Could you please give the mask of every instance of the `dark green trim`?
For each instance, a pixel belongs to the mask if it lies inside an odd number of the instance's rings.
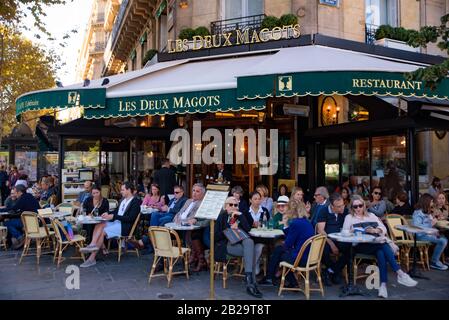
[[[310,72],[241,77],[237,79],[237,97],[239,100],[250,99],[262,99],[270,97],[281,97],[331,95],[369,95],[429,98],[449,100],[449,79],[444,79],[436,89],[432,90],[425,88],[423,81],[407,81],[403,73],[385,72],[355,71],[331,71],[327,72]]]
[[[107,109],[86,109],[84,112],[84,118],[88,119],[92,119],[154,115],[197,113],[228,111],[253,110],[261,110],[265,108],[265,100],[249,101],[238,101],[236,98],[236,89],[227,89],[223,90],[199,91],[193,92],[140,96],[117,98],[111,98],[107,100]]]
[[[106,104],[106,97],[105,99],[106,92],[105,88],[98,88],[94,89],[55,90],[38,92],[27,94],[20,97],[16,100],[16,116],[18,116],[24,112],[33,110],[56,109],[62,109],[77,106],[77,101],[79,97],[79,106],[85,109],[100,109],[105,108]]]

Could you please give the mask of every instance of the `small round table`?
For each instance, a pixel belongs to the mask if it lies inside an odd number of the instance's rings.
[[[402,225],[397,225],[394,227],[398,230],[404,231],[408,233],[413,234],[414,243],[413,248],[413,264],[411,270],[409,271],[409,275],[413,278],[417,278],[422,279],[429,280],[429,278],[423,276],[421,272],[416,268],[416,263],[417,263],[416,259],[417,253],[416,255],[417,247],[417,235],[418,233],[422,234],[422,233],[430,235],[438,233],[438,230],[433,228],[425,228],[412,226]]]
[[[100,217],[96,217],[92,218],[88,217],[86,217],[82,220],[78,219],[75,221],[80,224],[98,224],[104,222],[110,221],[111,220],[104,219]]]
[[[183,225],[172,222],[168,223],[166,223],[165,226],[167,228],[179,231],[190,231],[199,229],[202,227],[195,225]]]
[[[342,287],[342,292],[340,296],[341,297],[356,295],[360,295],[365,296],[366,294],[354,283],[353,266],[353,262],[354,256],[353,247],[360,243],[376,243],[376,237],[372,235],[365,234],[357,235],[353,234],[347,235],[343,235],[340,233],[332,233],[327,235],[328,237],[338,242],[351,243],[350,250],[350,256],[348,264],[348,272],[349,274],[348,285]]]
[[[284,235],[284,233],[282,230],[276,229],[269,230],[267,229],[262,229],[252,228],[249,232],[250,235],[254,237],[263,238],[273,239]]]

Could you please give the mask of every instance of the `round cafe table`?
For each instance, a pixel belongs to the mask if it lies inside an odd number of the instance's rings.
[[[200,226],[192,225],[185,225],[179,224],[172,222],[168,223],[166,223],[165,226],[167,228],[179,231],[189,231],[196,230],[201,228]]]
[[[408,233],[413,235],[414,242],[413,249],[413,262],[411,270],[409,271],[409,275],[413,278],[417,278],[422,279],[429,280],[429,278],[423,276],[421,272],[416,268],[417,260],[417,235],[418,233],[422,234],[422,233],[430,235],[439,233],[438,232],[438,230],[433,228],[426,228],[404,225],[397,225],[394,227],[398,230],[404,231]]]
[[[98,224],[104,222],[110,221],[111,220],[104,219],[100,217],[90,217],[86,216],[83,220],[78,219],[75,221],[79,224]]]
[[[348,264],[348,274],[349,272],[348,281],[348,285],[342,287],[342,292],[339,297],[344,297],[348,296],[359,295],[365,296],[366,295],[354,282],[353,270],[353,266],[354,252],[353,247],[361,243],[376,243],[376,237],[372,235],[366,234],[354,235],[356,234],[344,235],[341,233],[332,233],[327,236],[336,241],[346,243],[351,243],[350,250],[350,256]]]
[[[266,229],[252,228],[249,232],[250,235],[254,237],[261,238],[269,239],[273,239],[284,235],[284,233],[282,230],[276,229],[271,229],[273,230]]]

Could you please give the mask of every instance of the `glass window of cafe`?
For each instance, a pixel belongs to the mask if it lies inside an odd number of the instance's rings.
[[[83,139],[64,139],[64,158],[63,169],[68,170],[73,174],[76,175],[81,169],[86,170],[91,170],[94,174],[94,179],[97,180],[99,176],[100,147],[100,141],[92,139],[93,140]],[[63,173],[64,176],[64,170]]]
[[[334,192],[338,186],[342,185],[345,181],[349,181],[349,186],[351,190],[367,196],[371,193],[372,187],[377,186],[381,186],[383,190],[383,196],[393,201],[396,194],[401,191],[407,191],[411,190],[408,184],[410,174],[407,159],[407,151],[406,138],[404,134],[347,139],[339,143],[330,143],[324,144],[322,153],[323,158],[324,183],[330,192]]]
[[[434,177],[440,178],[443,189],[449,191],[449,131],[428,130],[417,133],[417,154],[418,158],[417,167],[419,178],[418,185],[420,194],[427,193]]]

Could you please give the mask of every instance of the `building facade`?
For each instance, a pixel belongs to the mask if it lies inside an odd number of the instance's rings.
[[[97,78],[142,69],[151,59],[160,60],[155,51],[162,57],[169,49],[170,40],[177,39],[188,28],[206,27],[212,35],[244,28],[260,29],[266,16],[278,17],[289,13],[298,17],[302,36],[316,34],[354,42],[367,45],[391,46],[397,43],[375,42],[375,32],[380,25],[417,29],[425,25],[438,25],[440,17],[449,11],[449,0],[410,1],[404,0],[342,0],[338,1],[276,0],[153,0],[96,0],[93,17],[104,8],[104,23],[97,33],[88,30],[80,60],[83,72],[81,78]],[[355,96],[334,95],[329,97],[324,95],[311,100],[294,100],[285,102],[296,104],[308,104],[315,112],[311,113],[315,119],[289,118],[277,122],[272,103],[264,112],[274,126],[279,125],[284,131],[282,144],[283,159],[289,159],[283,166],[289,168],[273,181],[260,181],[269,184],[273,191],[281,178],[295,180],[301,185],[314,186],[324,184],[333,190],[347,179],[356,176],[358,185],[368,178],[370,186],[377,185],[391,176],[394,168],[400,184],[408,191],[412,188],[410,178],[412,167],[419,168],[417,189],[423,193],[434,175],[444,179],[449,176],[449,136],[442,130],[437,132],[430,127],[416,131],[392,126],[385,122],[385,128],[376,127],[376,133],[366,130],[352,131],[344,129],[360,121],[380,121],[394,118],[412,110],[417,102],[424,108],[425,102],[393,98],[360,100]],[[104,36],[105,45],[103,54],[93,55],[85,48]],[[426,48],[399,48],[429,55],[442,55],[441,51],[433,43]],[[192,181],[206,168],[193,168],[190,177]],[[306,175],[299,166],[304,160],[307,165]],[[218,124],[216,115],[210,122],[211,127]],[[251,169],[242,169],[242,178]],[[243,125],[252,126],[251,122]]]

